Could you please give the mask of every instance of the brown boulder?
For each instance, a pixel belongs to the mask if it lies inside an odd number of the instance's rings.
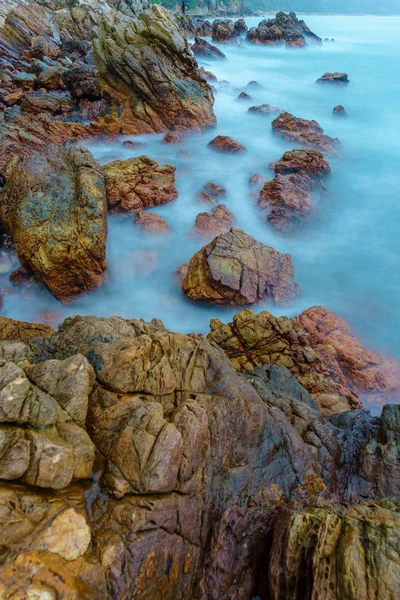
[[[160,164],[146,156],[141,156],[123,161],[119,160],[106,164],[104,168],[108,207],[112,212],[136,213],[148,208],[171,202],[177,198],[178,193],[175,187],[175,167]]]
[[[214,196],[205,192],[198,192],[195,197],[198,201],[208,204],[215,204],[218,202],[217,201]]]
[[[213,238],[229,230],[234,225],[235,219],[234,215],[230,212],[224,204],[220,204],[212,210],[210,214],[205,212],[197,215],[194,227],[193,232],[205,237]]]
[[[348,74],[344,73],[335,72],[333,73],[327,72],[317,80],[317,83],[327,83],[343,85],[346,85],[351,82],[348,78]]]
[[[204,69],[204,67],[200,67],[199,72],[202,77],[207,81],[212,81],[216,82],[217,81],[217,77],[211,72],[207,70]]]
[[[332,357],[332,368],[343,373],[348,386],[353,391],[363,393],[372,393],[388,397],[400,389],[400,367],[394,360],[365,348],[360,340],[354,336],[349,325],[342,319],[324,307],[314,306],[291,320],[306,332],[312,346],[320,353]]]
[[[334,107],[333,110],[334,115],[342,116],[346,116],[346,111],[343,105],[338,105]]]
[[[244,101],[248,101],[252,99],[252,97],[248,94],[245,92],[243,91],[238,95],[237,100]]]
[[[0,316],[0,341],[5,340],[19,340],[24,341],[33,338],[43,338],[50,337],[56,332],[50,327],[35,323],[31,323],[15,320]]]
[[[286,47],[302,47],[306,45],[306,40],[318,43],[322,43],[322,39],[312,32],[303,20],[299,20],[294,12],[287,14],[283,12],[279,12],[274,19],[264,19],[260,21],[257,27],[250,28],[246,36],[247,41],[257,44],[273,45],[286,43]]]
[[[297,149],[286,152],[274,165],[275,173],[283,175],[294,173],[301,173],[313,177],[320,177],[330,173],[330,165],[325,161],[322,153],[318,151],[310,149]]]
[[[208,245],[195,254],[189,262],[187,274],[181,287],[186,295],[193,300],[201,300],[216,304],[244,305],[254,303],[264,298],[269,298],[278,304],[286,304],[291,302],[298,291],[298,286],[293,280],[294,272],[290,255],[282,254],[272,248],[262,244],[239,229],[232,229],[227,232],[218,236]]]
[[[311,121],[295,117],[289,113],[285,112],[278,116],[272,123],[274,131],[288,141],[295,141],[305,145],[317,147],[329,153],[335,154],[341,142],[336,138],[332,138],[324,134],[322,129],[316,121]]]
[[[196,56],[205,57],[209,59],[213,59],[220,60],[226,59],[226,57],[222,51],[221,51],[215,46],[211,44],[205,40],[199,37],[195,37],[195,43],[191,47],[192,52]]]
[[[0,191],[0,215],[7,229],[14,239],[15,247],[22,265],[33,273],[59,301],[69,301],[80,293],[88,291],[101,285],[106,267],[106,234],[107,230],[104,176],[101,169],[88,150],[70,145],[62,147],[51,146],[43,153],[36,152],[26,159],[15,159],[6,166],[6,184]]]
[[[276,114],[280,112],[281,112],[279,108],[268,104],[264,104],[257,106],[253,106],[248,109],[248,113],[249,112],[253,114],[266,115]]]
[[[167,221],[158,215],[154,213],[144,212],[137,212],[133,222],[135,226],[139,227],[147,232],[154,233],[167,233],[170,229]]]
[[[212,39],[214,42],[225,43],[233,43],[231,42],[237,43],[240,39],[240,29],[236,28],[234,21],[229,20],[214,19],[212,26]]]
[[[259,207],[265,212],[267,221],[274,227],[280,231],[284,232],[297,226],[307,219],[312,209],[311,192],[311,180],[308,176],[297,173],[293,173],[288,175],[277,174],[274,179],[265,183],[260,193],[258,200]]]
[[[231,137],[219,135],[207,144],[208,146],[214,150],[221,152],[228,153],[238,153],[243,152],[247,150],[245,146],[244,146],[236,140]]]
[[[209,194],[216,198],[221,196],[225,196],[227,193],[226,189],[221,185],[212,182],[208,182],[203,186],[203,190],[208,194]]]

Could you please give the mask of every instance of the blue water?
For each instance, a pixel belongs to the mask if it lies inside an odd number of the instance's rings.
[[[161,318],[169,329],[183,331],[207,332],[210,318],[229,319],[235,311],[196,304],[184,297],[173,275],[176,268],[191,257],[205,242],[188,237],[197,213],[210,209],[193,197],[208,180],[222,184],[229,190],[225,203],[236,216],[237,225],[260,241],[292,255],[297,281],[304,291],[291,309],[267,306],[273,313],[291,316],[315,304],[324,305],[344,317],[367,346],[400,358],[399,312],[400,268],[400,134],[399,107],[400,85],[400,17],[351,17],[306,15],[305,20],[320,37],[335,38],[335,42],[299,49],[272,48],[244,44],[239,47],[220,46],[229,60],[219,63],[200,63],[226,83],[217,84],[215,108],[219,127],[201,135],[193,134],[185,145],[171,146],[160,143],[162,136],[140,136],[143,146],[140,150],[123,147],[122,143],[132,135],[107,144],[94,141],[86,145],[101,163],[146,154],[162,163],[176,165],[179,197],[176,202],[153,210],[169,220],[171,233],[165,237],[142,235],[132,226],[132,218],[110,216],[108,247],[109,276],[107,284],[100,290],[63,308],[45,291],[36,286],[23,294],[5,297],[4,315],[27,320],[42,320],[43,311],[59,311],[59,320],[70,314],[120,315],[131,318]],[[308,223],[291,238],[279,236],[263,221],[254,199],[249,198],[248,178],[256,172],[272,178],[268,165],[294,146],[271,133],[270,119],[247,114],[248,104],[235,101],[250,80],[257,80],[264,88],[250,91],[254,104],[267,103],[278,106],[300,117],[316,119],[329,135],[340,137],[343,145],[339,157],[328,157],[333,172],[326,183],[330,194],[320,201]],[[217,134],[231,135],[247,146],[248,152],[239,156],[219,156],[207,148],[207,143]],[[314,81],[326,71],[347,71],[351,82],[348,87],[320,86]],[[152,252],[143,260],[152,262],[148,270],[134,263],[136,250]],[[344,104],[348,118],[333,117],[331,108]],[[260,19],[247,19],[248,25],[255,25]]]

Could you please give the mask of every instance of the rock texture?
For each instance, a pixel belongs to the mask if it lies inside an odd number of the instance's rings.
[[[241,28],[239,23],[238,27],[232,20],[228,20],[214,19],[212,26],[212,41],[220,43],[236,43],[240,40],[241,36]]]
[[[248,109],[248,112],[253,114],[262,115],[267,115],[276,114],[281,112],[279,108],[277,107],[266,104],[264,104],[257,106],[253,106]]]
[[[342,116],[346,116],[346,111],[343,105],[338,105],[334,107],[333,110],[334,115]]]
[[[212,209],[210,214],[205,212],[198,214],[195,221],[193,232],[204,237],[212,238],[228,231],[234,225],[235,219],[233,214],[223,203]]]
[[[348,78],[348,74],[346,73],[341,73],[335,72],[333,73],[327,72],[317,80],[317,83],[327,83],[343,85],[346,85],[351,82]]]
[[[5,171],[7,184],[0,190],[0,216],[15,243],[15,248],[22,265],[34,274],[37,279],[42,282],[58,300],[67,301],[82,293],[101,285],[106,267],[106,234],[107,230],[105,186],[103,173],[89,152],[79,147],[68,145],[64,147],[50,146],[46,152],[33,154],[24,160],[16,158],[8,163]]]
[[[311,121],[295,117],[289,113],[285,112],[278,116],[272,123],[273,131],[280,135],[285,139],[289,141],[294,141],[304,145],[311,146],[322,149],[323,151],[334,154],[337,152],[341,142],[336,138],[332,138],[324,134],[324,130],[319,125],[316,121],[312,120]]]
[[[167,221],[158,215],[154,213],[144,212],[137,212],[134,221],[134,225],[148,232],[153,233],[167,233],[170,229]]]
[[[276,174],[274,179],[264,184],[258,199],[258,204],[265,214],[268,223],[283,233],[296,227],[307,219],[313,208],[311,193],[314,186],[313,179],[326,175],[330,173],[330,166],[325,160],[323,154],[314,150],[303,149],[286,152],[281,159],[272,165]]]
[[[202,336],[173,334],[159,322],[127,321],[120,318],[75,317],[67,319],[39,351],[48,355],[44,363],[30,347],[32,364],[26,373],[37,381],[28,385],[51,398],[45,389],[52,380],[57,391],[72,392],[70,364],[86,366],[87,379],[79,378],[78,395],[94,384],[88,398],[87,431],[102,457],[91,482],[76,482],[59,492],[4,480],[0,487],[0,594],[5,598],[54,597],[54,589],[61,600],[120,600],[131,597],[141,600],[161,596],[166,600],[200,600],[261,597],[302,599],[307,589],[334,600],[344,596],[366,599],[377,593],[390,600],[398,596],[398,502],[387,498],[399,493],[399,406],[385,406],[381,418],[372,418],[366,411],[358,410],[324,418],[309,394],[283,366],[266,365],[244,376],[238,374],[220,349]],[[15,342],[4,342],[3,353],[15,353]],[[385,579],[373,576],[377,564]],[[5,464],[5,454],[0,453],[0,468]]]
[[[399,366],[394,361],[364,348],[361,342],[352,334],[349,326],[341,319],[323,307],[312,307],[297,317],[290,319],[283,317],[276,318],[270,313],[265,311],[256,315],[248,309],[236,314],[232,323],[224,326],[217,318],[211,321],[210,339],[218,344],[231,359],[236,369],[243,372],[248,372],[259,366],[266,364],[278,364],[289,368],[299,381],[315,399],[324,414],[329,414],[361,406],[357,394],[368,393],[380,394],[387,399],[400,389]]]
[[[271,45],[280,44],[286,44],[287,47],[302,47],[306,45],[307,41],[322,43],[322,40],[310,30],[303,20],[299,20],[293,12],[286,14],[280,11],[274,19],[265,19],[260,22],[257,27],[250,28],[247,34],[247,41],[257,44]]]
[[[188,263],[187,274],[183,281],[182,288],[185,294],[193,300],[201,300],[216,304],[222,304],[241,305],[252,304],[264,298],[269,298],[279,304],[290,303],[298,291],[298,285],[293,281],[294,273],[290,255],[280,253],[268,246],[262,244],[239,229],[231,229],[230,231],[218,236],[209,244],[196,253]]]
[[[122,161],[118,160],[107,164],[103,167],[107,192],[107,200],[109,209],[114,212],[121,212],[130,214],[138,212],[144,209],[171,202],[177,198],[178,193],[175,187],[175,167],[160,164],[146,156],[138,157]]]
[[[246,151],[246,147],[236,140],[231,137],[219,135],[207,144],[212,149],[220,152],[229,153],[238,153]]]
[[[222,51],[221,51],[215,46],[211,44],[205,40],[201,38],[196,36],[195,39],[195,43],[191,47],[192,52],[195,56],[204,57],[211,59],[215,59],[220,60],[226,59],[226,57]]]

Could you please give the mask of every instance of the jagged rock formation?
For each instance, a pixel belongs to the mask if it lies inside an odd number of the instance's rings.
[[[0,487],[0,522],[2,529],[0,565],[0,593],[4,598],[50,596],[56,585],[58,598],[80,600],[121,600],[129,596],[141,600],[162,594],[165,599],[200,600],[259,596],[303,598],[303,582],[320,592],[327,585],[333,599],[356,580],[358,590],[372,591],[371,565],[382,562],[388,599],[395,598],[398,591],[397,535],[398,505],[383,497],[399,493],[399,406],[386,406],[381,418],[371,418],[366,411],[347,412],[329,420],[323,417],[310,395],[283,366],[265,366],[242,377],[219,348],[201,336],[173,334],[157,320],[147,323],[117,318],[76,317],[68,319],[51,337],[0,343],[6,366],[12,356],[15,371],[24,371],[27,385],[56,404],[82,422],[87,401],[86,430],[102,457],[93,481],[39,494],[34,488],[4,480]],[[341,569],[340,557],[362,553],[361,539],[371,541],[367,560],[354,560]],[[324,557],[332,559],[326,579]],[[361,495],[372,502],[351,501]],[[331,497],[341,500],[339,505],[330,504]],[[334,554],[335,540],[342,551]],[[29,360],[23,369],[15,363]],[[4,464],[4,454],[0,454],[0,469]],[[6,406],[1,395],[0,409]]]
[[[273,45],[276,44],[286,44],[287,47],[302,47],[306,45],[307,41],[322,43],[322,40],[312,32],[303,20],[298,20],[296,14],[292,12],[288,14],[279,11],[274,19],[264,19],[257,26],[250,29],[247,34],[247,41],[257,44]]]
[[[234,226],[235,218],[232,212],[224,204],[220,204],[208,213],[204,212],[197,215],[193,229],[193,232],[207,238],[213,238],[225,232],[229,231],[230,228]]]
[[[343,73],[335,72],[333,73],[327,72],[317,80],[317,83],[326,83],[343,85],[347,85],[351,81],[348,79],[348,75],[347,73]]]
[[[205,57],[210,59],[214,59],[219,60],[227,58],[222,51],[221,51],[215,46],[211,44],[205,40],[201,38],[196,36],[195,39],[195,43],[191,47],[192,52],[196,56]]]
[[[227,232],[218,236],[209,244],[196,253],[189,262],[179,271],[184,275],[182,286],[184,292],[190,299],[204,301],[216,304],[239,305],[252,304],[264,298],[269,298],[277,304],[286,304],[291,302],[299,290],[298,285],[293,281],[294,271],[290,255],[280,253],[273,248],[262,244],[241,230],[232,228]]]
[[[76,146],[68,145],[63,147],[51,146],[43,153],[37,152],[22,160],[17,157],[8,163],[5,171],[6,185],[0,189],[0,217],[14,241],[15,248],[22,265],[34,274],[58,300],[68,301],[80,293],[96,288],[102,283],[103,274],[106,269],[106,236],[107,230],[105,185],[102,170],[88,151]]]
[[[286,112],[279,115],[272,123],[273,131],[280,135],[285,139],[289,141],[294,141],[304,145],[319,148],[326,152],[336,154],[341,143],[337,138],[333,138],[325,134],[324,131],[315,120],[307,120],[296,117]]]

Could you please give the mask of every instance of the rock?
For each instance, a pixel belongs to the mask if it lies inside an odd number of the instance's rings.
[[[195,197],[198,201],[203,202],[207,204],[215,204],[218,202],[217,201],[214,196],[205,192],[198,192]]]
[[[243,152],[247,150],[245,146],[244,146],[236,140],[231,137],[219,135],[207,144],[208,146],[214,150],[221,152],[230,153],[238,153]]]
[[[248,109],[248,113],[249,112],[253,114],[268,115],[280,113],[282,111],[277,107],[271,106],[267,104],[263,104],[258,106],[253,106]]]
[[[202,77],[207,81],[212,81],[216,82],[217,81],[217,77],[211,72],[207,70],[204,69],[204,67],[200,67],[199,72]]]
[[[170,230],[168,222],[157,214],[146,212],[137,212],[133,222],[135,226],[139,227],[147,232],[154,233],[166,233]]]
[[[263,86],[258,82],[254,80],[253,80],[249,82],[246,87],[248,88],[259,89],[263,89]]]
[[[230,43],[232,42],[237,43],[241,36],[240,27],[239,30],[235,27],[235,23],[231,20],[227,20],[215,19],[212,25],[212,41],[222,43]]]
[[[184,15],[175,13],[174,16],[179,25],[179,27],[185,37],[206,36],[210,36],[212,32],[212,25],[210,21],[206,19],[199,17],[193,17],[187,14]]]
[[[254,175],[250,177],[249,182],[252,185],[263,185],[265,181],[265,177],[263,175],[259,174],[254,174]]]
[[[232,229],[228,232],[220,235],[194,255],[188,264],[188,271],[181,287],[191,300],[201,300],[216,304],[246,305],[254,303],[264,298],[269,298],[278,304],[285,304],[290,302],[298,292],[298,287],[293,280],[294,272],[290,256],[281,254],[272,248],[262,244],[239,229]]]
[[[285,175],[295,173],[299,173],[313,177],[320,177],[330,173],[330,165],[325,161],[322,153],[311,149],[301,149],[287,152],[274,165],[275,174]]]
[[[386,396],[398,391],[400,386],[400,367],[395,361],[365,348],[360,340],[355,337],[349,325],[342,319],[324,307],[316,306],[305,311],[293,320],[295,324],[303,329],[307,334],[313,347],[322,354],[326,354],[327,359],[332,358],[331,368],[343,373],[349,388],[357,392],[380,394]]]
[[[14,286],[28,288],[33,286],[36,281],[34,275],[29,271],[22,267],[20,267],[12,272],[9,276],[9,280]]]
[[[188,132],[184,131],[170,131],[165,134],[163,138],[163,142],[165,143],[172,144],[178,144],[187,141],[189,137]]]
[[[68,508],[62,512],[55,518],[53,522],[37,540],[38,548],[58,555],[68,561],[74,561],[85,553],[88,548],[91,541],[91,532],[85,518],[73,508]]]
[[[212,209],[210,214],[205,212],[197,215],[193,231],[194,232],[205,237],[211,237],[213,238],[229,230],[235,224],[235,217],[227,208],[223,203]]]
[[[216,60],[226,59],[226,57],[222,51],[221,51],[215,46],[211,44],[205,40],[199,37],[195,37],[195,43],[190,47],[194,55],[204,57],[211,59],[218,59]]]
[[[329,153],[336,154],[341,142],[336,138],[332,138],[324,134],[323,130],[315,120],[310,121],[295,117],[289,113],[281,113],[272,123],[273,131],[289,141],[294,141],[302,144],[319,148]]]
[[[103,168],[105,174],[108,208],[114,212],[122,212],[132,214],[148,208],[171,202],[177,198],[178,193],[175,187],[175,167],[160,164],[146,156],[140,156],[123,161],[119,160],[106,164]]]
[[[37,78],[36,75],[28,73],[22,72],[18,72],[16,73],[12,73],[11,76],[13,83],[24,90],[28,90],[32,89]]]
[[[286,175],[279,174],[272,180],[265,183],[260,193],[258,200],[258,205],[266,214],[266,218],[271,225],[280,231],[284,232],[297,226],[307,219],[312,209],[311,190],[311,180],[307,175],[296,173]]]
[[[33,272],[36,278],[43,283],[57,299],[66,302],[78,295],[101,285],[106,265],[106,204],[104,178],[101,169],[87,150],[70,145],[63,147],[50,146],[45,153],[36,153],[25,159],[11,161],[7,167],[6,185],[0,190],[0,214],[4,223],[14,240],[17,253],[22,265]]]
[[[248,27],[244,18],[241,18],[234,22],[234,29],[240,33],[240,34],[245,33],[248,31]]]
[[[216,198],[219,197],[228,195],[226,190],[222,185],[211,182],[207,182],[203,187],[203,189],[206,193],[211,195]]]
[[[335,115],[342,116],[346,116],[346,111],[344,107],[345,106],[340,105],[333,107],[333,112]]]
[[[392,549],[399,544],[400,506],[396,499],[391,502],[362,502],[349,506],[325,502],[292,509],[284,510],[278,519],[274,533],[268,576],[271,600],[285,600],[287,596],[284,590],[292,589],[291,599],[298,600],[303,597],[299,590],[306,590],[310,597],[334,598],[337,593],[350,600],[365,600],[374,597],[384,600],[394,598],[398,589],[398,567],[395,558],[398,554]],[[381,577],[374,576],[376,572],[381,573]]]
[[[237,100],[239,100],[248,101],[252,99],[250,95],[245,92],[242,92],[238,95]]]
[[[85,66],[83,67],[78,67],[66,70],[63,74],[62,77],[63,82],[74,99],[79,100],[86,98],[91,100],[95,100],[101,97],[102,94],[99,86],[98,73],[94,67]]]
[[[46,90],[53,91],[59,90],[64,88],[62,77],[64,70],[58,66],[53,67],[48,67],[43,69],[38,76],[37,83],[40,88],[45,88]]]
[[[58,93],[34,92],[25,96],[21,103],[21,107],[25,112],[37,115],[43,113],[47,113],[56,116],[70,113],[71,108],[70,100],[65,93]]]
[[[50,337],[54,334],[54,330],[48,326],[35,323],[30,323],[11,319],[4,317],[0,317],[0,341],[7,340],[18,340],[25,341],[34,338],[45,338]]]
[[[286,43],[287,47],[302,47],[306,45],[307,41],[322,43],[322,40],[310,30],[303,20],[298,20],[295,13],[286,14],[280,11],[274,19],[265,19],[260,22],[257,27],[250,28],[247,33],[247,41],[257,44],[273,45]]]
[[[336,72],[332,73],[327,72],[317,80],[317,83],[331,83],[343,85],[347,85],[350,82],[348,78],[348,74],[344,73],[340,73]]]

